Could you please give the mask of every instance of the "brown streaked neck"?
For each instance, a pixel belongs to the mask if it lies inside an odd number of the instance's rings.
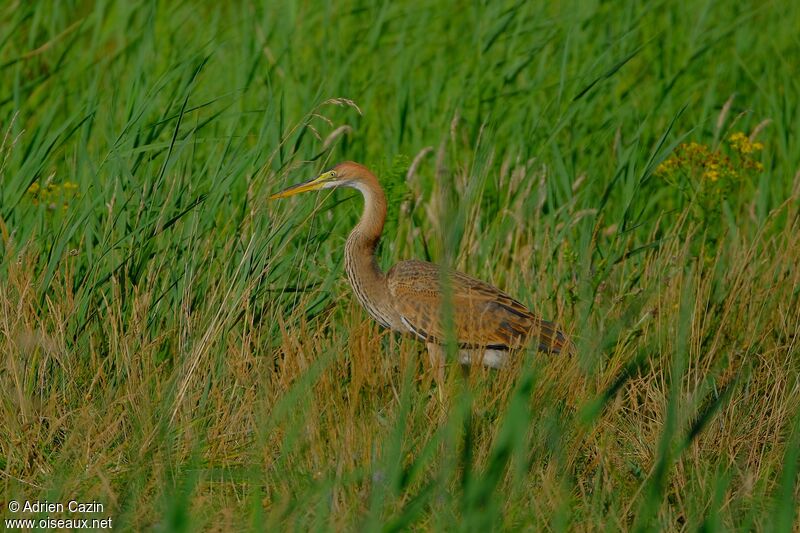
[[[401,319],[394,310],[388,289],[386,275],[379,267],[375,254],[385,221],[386,211],[386,202],[384,194],[376,178],[364,168],[359,180],[351,185],[360,191],[364,198],[364,209],[361,219],[349,236],[345,248],[345,269],[356,298],[372,318],[384,326],[397,330],[402,328]]]
[[[346,245],[346,266],[350,275],[350,268],[354,268],[361,277],[366,281],[385,277],[375,258],[375,252],[383,230],[387,209],[385,195],[376,178],[371,172],[364,168],[361,172],[361,179],[352,186],[361,192],[364,200],[364,205],[361,218],[348,237]]]
[[[392,298],[386,281],[386,277],[378,263],[375,252],[383,230],[383,224],[386,219],[386,199],[377,178],[363,166],[349,163],[358,167],[358,179],[350,182],[350,186],[359,190],[364,197],[364,212],[348,238],[344,251],[344,265],[349,280],[357,299],[370,316],[386,327],[398,331],[403,331],[403,323],[392,303]]]

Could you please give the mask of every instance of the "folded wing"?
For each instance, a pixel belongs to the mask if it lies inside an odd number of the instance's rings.
[[[452,315],[454,331],[459,344],[464,347],[488,347],[502,349],[518,348],[537,337],[540,350],[558,353],[566,343],[566,338],[551,322],[545,321],[533,314],[521,303],[489,284],[455,271],[447,271],[452,297]],[[393,298],[393,303],[403,323],[411,332],[427,342],[444,343],[448,335],[442,307],[444,299],[441,282],[441,270],[435,264],[413,260],[398,263],[387,274],[388,289]]]

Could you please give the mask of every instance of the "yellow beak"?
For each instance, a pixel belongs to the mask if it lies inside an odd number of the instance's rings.
[[[294,185],[270,196],[269,199],[272,200],[288,197],[297,194],[322,188],[326,182],[334,176],[333,171],[328,171],[313,179],[306,182]]]

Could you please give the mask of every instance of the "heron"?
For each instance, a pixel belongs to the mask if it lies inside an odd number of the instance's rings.
[[[387,211],[386,197],[375,174],[362,164],[349,161],[339,164],[315,178],[289,187],[270,196],[270,201],[310,191],[345,187],[359,190],[364,200],[362,216],[349,235],[344,248],[345,271],[356,298],[369,315],[383,327],[418,338],[426,345],[435,377],[439,383],[443,379],[448,340],[454,336],[458,346],[458,360],[463,365],[481,364],[493,368],[501,368],[507,364],[510,354],[533,343],[542,352],[558,354],[568,346],[569,341],[557,325],[536,315],[520,302],[494,286],[463,273],[421,260],[407,260],[398,262],[385,273],[377,263],[376,250],[382,235]],[[445,312],[450,314],[449,324]]]

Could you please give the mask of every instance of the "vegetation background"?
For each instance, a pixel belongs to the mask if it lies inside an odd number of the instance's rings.
[[[799,2],[491,1],[456,2],[316,1],[203,3],[143,1],[123,2],[3,2],[0,13],[0,518],[11,518],[9,500],[99,501],[117,530],[490,530],[798,530],[800,435],[800,145]],[[420,343],[379,329],[356,304],[343,275],[342,245],[362,206],[357,193],[338,191],[267,204],[266,195],[348,158],[375,168],[389,193],[390,213],[380,259],[384,266],[405,258],[431,258],[491,281],[564,326],[578,347],[572,356],[520,355],[508,371],[450,370],[446,387],[433,385]]]

